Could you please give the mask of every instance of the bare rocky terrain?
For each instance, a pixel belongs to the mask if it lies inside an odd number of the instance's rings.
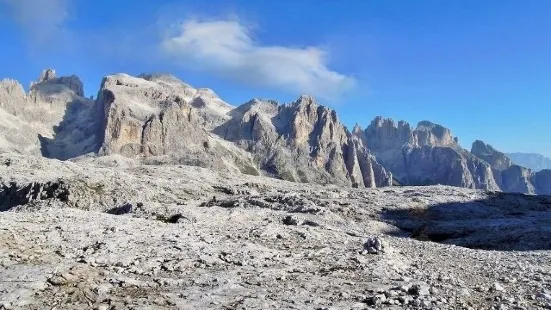
[[[551,197],[522,195],[445,186],[362,188],[296,183],[270,178],[182,165],[145,165],[123,156],[83,157],[68,162],[12,153],[0,154],[0,285],[0,308],[9,309],[551,309]]]
[[[57,77],[54,70],[45,70],[26,92],[20,83],[7,79],[0,81],[0,309],[467,309],[551,309],[551,195],[551,170],[534,171],[514,164],[507,156],[482,141],[475,141],[470,152],[464,149],[448,128],[424,120],[415,127],[378,116],[363,130],[358,124],[351,132],[339,121],[337,113],[305,95],[288,104],[256,98],[236,107],[223,101],[210,89],[193,87],[167,74],[115,74],[104,77],[96,98],[85,98],[81,81],[76,75]]]

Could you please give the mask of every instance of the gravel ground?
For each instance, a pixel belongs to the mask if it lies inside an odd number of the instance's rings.
[[[120,157],[83,158],[74,162],[63,162],[11,154],[0,154],[0,258],[0,303],[6,309],[491,309],[551,309],[551,198],[497,193],[441,186],[356,189],[286,182],[268,178],[231,174],[184,166],[144,166]]]

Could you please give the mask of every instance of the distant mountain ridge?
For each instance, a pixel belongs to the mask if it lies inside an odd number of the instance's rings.
[[[551,159],[540,154],[532,153],[526,153],[517,152],[513,153],[505,153],[514,163],[528,168],[536,172],[547,169],[551,169]]]
[[[449,129],[429,121],[422,121],[414,128],[405,122],[377,116],[364,131],[358,124],[351,132],[340,121],[336,112],[317,103],[312,97],[303,96],[285,105],[272,100],[253,99],[237,107],[223,101],[212,90],[205,88],[194,88],[171,75],[163,74],[145,74],[136,77],[121,73],[104,77],[96,100],[84,98],[80,79],[76,76],[57,77],[54,70],[48,69],[43,72],[27,94],[18,82],[7,79],[0,81],[0,151],[38,155],[63,160],[86,156],[121,155],[138,159],[146,164],[184,164],[249,174],[270,176],[296,182],[307,182],[369,188],[394,185],[428,185],[439,184],[496,191],[507,191],[531,194],[551,194],[551,169],[533,173],[524,167],[513,165],[506,155],[479,140],[470,152],[462,148]]]
[[[364,139],[370,150],[381,164],[390,171],[401,185],[425,185],[442,184],[462,187],[495,190],[500,190],[494,179],[489,164],[473,155],[459,146],[457,138],[453,136],[450,130],[440,125],[427,121],[420,121],[416,128],[412,128],[409,123],[403,121],[395,122],[390,118],[376,117],[365,130],[355,129],[356,134]]]

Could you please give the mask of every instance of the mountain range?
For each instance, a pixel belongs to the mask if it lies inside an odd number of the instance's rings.
[[[84,156],[123,156],[135,158],[146,164],[184,164],[254,175],[264,175],[296,182],[328,184],[370,188],[397,185],[424,185],[443,184],[461,187],[532,194],[551,194],[551,170],[533,171],[515,163],[523,163],[518,157],[506,155],[480,140],[473,143],[471,151],[464,150],[448,128],[423,120],[415,128],[406,122],[377,117],[364,129],[357,124],[351,131],[339,121],[336,111],[319,104],[312,97],[302,96],[293,102],[285,104],[270,100],[254,99],[236,107],[225,102],[210,89],[193,87],[168,74],[144,74],[136,77],[125,74],[115,74],[104,77],[96,99],[85,98],[82,83],[76,75],[57,77],[54,70],[48,69],[43,71],[38,80],[25,92],[21,84],[11,79],[0,80],[0,151],[35,155],[62,160],[74,159]]]
[[[510,158],[514,163],[528,168],[535,172],[547,169],[551,169],[551,159],[544,156],[540,154],[532,153],[524,153],[517,152],[513,153],[506,153],[506,156]]]

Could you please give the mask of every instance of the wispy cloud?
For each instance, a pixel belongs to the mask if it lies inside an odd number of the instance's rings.
[[[33,43],[42,45],[57,39],[62,36],[64,31],[63,26],[68,17],[68,10],[69,0],[0,0],[0,4],[6,4],[9,8],[9,13],[13,18],[25,31]]]
[[[204,71],[247,84],[267,87],[294,92],[306,93],[328,99],[335,98],[354,85],[354,78],[331,70],[327,64],[327,52],[317,47],[305,47],[301,48],[280,46],[265,46],[254,40],[248,28],[236,20],[201,21],[193,19],[177,24],[174,31],[162,40],[161,47],[178,65],[188,68]]]

